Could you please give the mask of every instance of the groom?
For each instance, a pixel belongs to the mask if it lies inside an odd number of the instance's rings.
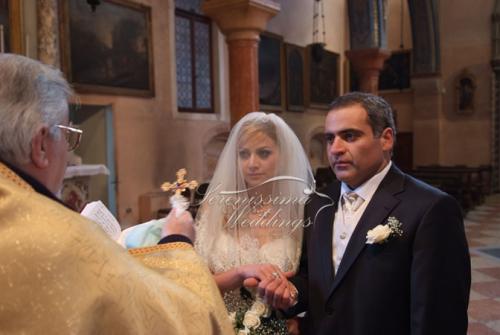
[[[470,261],[461,211],[457,203],[452,197],[401,172],[390,160],[396,133],[391,108],[383,98],[369,94],[355,92],[337,98],[332,104],[325,123],[325,132],[329,162],[339,181],[329,185],[325,192],[333,201],[317,196],[313,196],[305,214],[315,222],[306,229],[303,253],[299,273],[291,280],[298,291],[298,302],[293,309],[296,314],[307,310],[303,332],[307,334],[372,335],[430,335],[466,335],[468,322],[467,314],[470,286]]]

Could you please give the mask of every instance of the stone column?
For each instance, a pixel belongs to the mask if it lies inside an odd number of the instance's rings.
[[[258,39],[253,38],[251,39],[233,39],[227,41],[229,54],[230,82],[230,98],[231,120],[231,125],[233,125],[246,114],[250,112],[259,110],[259,91],[258,68]]]
[[[37,9],[38,51],[38,57],[41,62],[51,65],[55,67],[60,67],[60,58],[58,32],[58,11],[57,0],[37,0]]]
[[[247,113],[259,110],[258,52],[259,35],[265,28],[269,20],[280,11],[280,5],[274,1],[268,0],[205,0],[202,6],[204,13],[215,21],[226,38],[228,45],[229,60],[231,125],[233,125]]]
[[[370,48],[368,49],[359,49],[346,51],[346,57],[350,60],[354,70],[359,79],[359,87],[360,91],[374,94],[378,94],[378,85],[379,77],[385,61],[391,54],[389,50],[377,48]]]

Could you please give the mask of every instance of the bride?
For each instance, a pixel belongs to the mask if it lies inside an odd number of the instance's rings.
[[[196,217],[196,237],[195,248],[208,264],[222,293],[236,329],[257,334],[287,334],[285,320],[281,320],[269,309],[268,305],[280,306],[280,302],[261,299],[254,289],[244,289],[245,286],[255,286],[264,281],[272,283],[284,291],[289,289],[292,300],[294,293],[285,278],[297,271],[301,250],[303,226],[309,223],[303,221],[303,209],[309,193],[314,187],[313,175],[305,153],[298,139],[286,123],[276,115],[255,112],[246,115],[233,128],[219,160],[214,174]]]

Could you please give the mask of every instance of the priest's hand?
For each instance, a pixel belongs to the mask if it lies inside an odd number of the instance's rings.
[[[172,209],[166,218],[166,220],[162,230],[162,238],[171,235],[183,235],[189,238],[193,243],[195,239],[195,232],[193,224],[193,219],[191,215],[188,211],[184,211],[178,218],[176,215],[176,210]]]

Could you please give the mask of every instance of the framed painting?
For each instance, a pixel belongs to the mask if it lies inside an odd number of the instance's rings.
[[[305,48],[296,45],[285,43],[286,63],[286,92],[287,110],[292,111],[304,111],[305,103],[305,87],[304,83],[305,73]]]
[[[60,9],[61,49],[63,70],[77,91],[81,92],[124,95],[154,96],[154,73],[152,47],[151,16],[151,11],[150,7],[124,0],[103,0],[93,13],[86,1],[74,0],[59,0]]]
[[[308,104],[311,108],[327,109],[329,105],[339,94],[339,54],[329,51],[325,49],[320,60],[312,55],[313,50],[309,44],[306,48],[308,74],[307,75],[307,86],[306,88]]]
[[[350,88],[348,89],[352,92],[361,90],[360,89],[360,85],[359,80],[357,75],[352,67],[352,65],[349,60],[347,60],[348,64],[348,68],[349,72],[348,77],[349,75],[349,81],[348,85],[345,86]]]
[[[411,53],[409,50],[393,52],[389,58],[385,60],[383,68],[380,73],[379,82],[379,90],[401,90],[410,88],[410,75]]]
[[[282,111],[284,104],[283,84],[284,80],[284,54],[283,37],[266,32],[261,34],[258,52],[259,62],[258,66],[259,80],[259,102],[262,110]]]
[[[24,41],[22,31],[22,24],[21,26],[22,15],[21,0],[0,0],[0,52],[24,54]]]

